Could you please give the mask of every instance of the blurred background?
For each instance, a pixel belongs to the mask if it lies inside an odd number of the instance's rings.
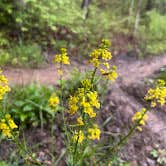
[[[71,56],[72,55],[81,58],[86,57],[91,49],[103,38],[107,38],[111,40],[113,53],[117,54],[122,53],[131,53],[140,57],[144,57],[150,55],[156,55],[166,52],[166,0],[96,0],[48,0],[0,0],[0,65],[25,66],[36,67],[40,66],[40,64],[49,60],[49,55],[57,51],[61,47],[67,47]]]

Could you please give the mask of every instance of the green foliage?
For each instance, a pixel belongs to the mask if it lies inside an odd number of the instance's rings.
[[[118,166],[116,165],[121,166],[131,166],[131,164],[123,160],[117,156],[115,156],[113,160],[109,163],[111,163],[111,166]]]
[[[9,165],[5,162],[4,161],[0,161],[0,166],[7,166]]]
[[[29,46],[32,43],[37,43],[44,49],[50,48],[58,49],[63,46],[70,48],[72,56],[74,54],[83,56],[87,55],[92,46],[96,46],[96,40],[99,40],[104,37],[111,38],[113,34],[122,33],[126,35],[132,35],[133,29],[135,22],[136,14],[138,7],[138,1],[122,0],[117,1],[113,0],[111,1],[103,0],[99,1],[97,0],[91,1],[87,9],[82,9],[81,6],[82,0],[75,1],[69,0],[53,0],[49,1],[45,0],[23,0],[13,1],[1,0],[0,5],[0,19],[1,31],[6,35],[0,39],[0,52],[5,58],[0,58],[0,64],[4,64],[13,60],[13,64],[23,64],[25,67],[25,63],[29,57],[24,57],[20,58],[16,57],[12,58],[13,54],[8,55],[10,51],[1,46],[2,43],[8,43],[9,48],[13,48],[15,50],[14,42],[19,47],[25,47],[20,45],[20,41],[29,44],[24,44],[27,49],[34,50]],[[166,48],[165,49],[166,42],[164,38],[166,33],[165,30],[166,23],[165,8],[166,0],[144,0],[141,7],[139,33],[139,40],[141,51],[144,55],[144,52],[152,54],[156,54],[165,52]],[[36,62],[32,62],[31,64],[36,65]],[[36,50],[34,54],[38,54]],[[38,55],[36,60],[38,63]]]
[[[13,66],[17,66],[32,67],[38,67],[42,64],[43,60],[44,59],[42,54],[41,47],[39,45],[35,44],[19,44],[10,48],[0,48],[0,65],[4,65],[9,64]]]
[[[22,66],[26,67],[24,66],[36,67],[40,65],[43,61],[43,58],[41,49],[39,45],[35,44],[19,44],[21,45],[14,46],[10,51],[10,55],[12,55],[11,65],[12,64],[14,66]]]
[[[156,159],[157,164],[164,165],[166,164],[166,150],[165,149],[161,149],[158,144],[150,153],[151,156]]]
[[[1,66],[10,62],[10,56],[9,52],[3,49],[0,49],[0,64]]]
[[[152,10],[152,11],[147,12],[147,18],[146,16],[147,21],[145,21],[150,23],[145,23],[149,25],[145,25],[140,26],[140,32],[141,40],[139,41],[142,42],[143,42],[142,45],[147,53],[151,54],[155,54],[164,53],[166,50],[166,42],[165,38],[166,34],[166,16],[164,15],[159,14],[156,10]],[[141,35],[141,34],[145,34],[143,35]],[[144,43],[145,41],[146,43],[146,44]]]
[[[164,67],[160,69],[160,72],[158,76],[157,77],[158,79],[162,79],[166,81],[166,66],[164,69]]]
[[[8,108],[13,115],[17,122],[25,126],[29,124],[31,124],[34,126],[38,126],[39,124],[43,125],[49,118],[52,114],[52,113],[49,107],[48,106],[48,100],[54,89],[53,87],[49,87],[41,86],[36,84],[32,84],[24,87],[14,87],[13,86],[12,91],[9,96],[9,101]]]

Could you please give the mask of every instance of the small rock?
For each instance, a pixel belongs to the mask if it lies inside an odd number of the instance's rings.
[[[131,162],[131,165],[134,166],[138,166],[137,161],[135,161],[135,160]]]
[[[146,146],[145,148],[146,152],[149,152],[153,150],[153,147],[151,146]]]
[[[155,161],[149,158],[147,158],[147,160],[148,166],[155,166]]]

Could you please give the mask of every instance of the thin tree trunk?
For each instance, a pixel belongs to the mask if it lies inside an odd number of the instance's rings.
[[[139,0],[138,5],[136,16],[134,30],[134,35],[136,35],[138,29],[140,18],[140,14],[142,3],[144,1],[140,0]]]
[[[133,14],[134,0],[131,0],[130,7],[129,6],[129,11],[128,24],[129,28],[131,26],[129,25],[133,22],[131,22]]]
[[[129,11],[129,16],[130,18],[133,14],[134,1],[135,0],[131,0]]]
[[[88,15],[88,7],[90,3],[91,0],[83,0],[81,6],[82,10],[83,8],[84,14],[84,19],[87,19]]]

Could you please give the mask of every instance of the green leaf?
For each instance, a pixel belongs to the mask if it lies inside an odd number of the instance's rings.
[[[27,115],[25,114],[20,114],[20,118],[23,123],[27,117]]]
[[[7,166],[9,165],[5,162],[4,161],[0,161],[0,166]]]
[[[25,107],[24,105],[23,111],[32,111],[34,107],[30,105],[26,105]]]
[[[15,104],[16,106],[21,107],[26,103],[23,101],[16,101]]]
[[[155,150],[153,150],[149,153],[155,158],[159,157],[158,156],[158,152]]]

